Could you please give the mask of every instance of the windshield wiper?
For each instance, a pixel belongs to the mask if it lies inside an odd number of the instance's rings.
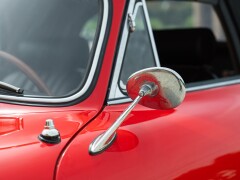
[[[24,90],[25,89],[22,89],[13,85],[0,81],[0,88],[6,90],[20,94],[23,94]]]

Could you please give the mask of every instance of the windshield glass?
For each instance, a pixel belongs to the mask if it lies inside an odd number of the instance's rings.
[[[100,5],[98,1],[94,0],[0,0],[0,81],[19,87],[24,90],[24,96],[62,97],[70,95],[80,90],[83,85],[85,80],[88,76],[87,72],[91,65],[91,52],[93,51],[98,28],[98,24],[101,14]]]

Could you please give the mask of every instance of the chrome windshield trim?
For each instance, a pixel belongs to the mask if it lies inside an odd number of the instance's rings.
[[[59,98],[57,97],[52,98],[50,97],[24,97],[19,97],[7,95],[0,95],[0,100],[9,100],[21,102],[40,103],[47,103],[51,104],[60,103],[64,103],[72,101],[80,97],[87,92],[91,84],[96,70],[102,47],[103,42],[105,37],[109,12],[109,4],[108,0],[103,0],[103,13],[101,27],[98,41],[93,60],[91,69],[90,70],[89,75],[86,81],[86,82],[81,90],[71,96],[61,98],[60,96]]]
[[[193,87],[191,87],[187,88],[187,92],[189,92],[201,90],[210,89],[219,87],[231,85],[238,84],[240,83],[240,79],[233,79],[235,80],[230,80],[222,82],[217,82],[209,84],[201,85]]]
[[[116,65],[115,65],[113,77],[110,88],[109,98],[115,98],[116,93],[119,92],[120,92],[118,85],[118,79],[120,74],[122,62],[124,57],[126,46],[127,41],[129,32],[128,21],[128,20],[126,17],[124,24],[124,26],[123,31],[119,48],[119,50],[116,61]],[[128,7],[127,14],[133,12],[135,3],[135,0],[131,0]]]
[[[160,62],[156,46],[155,40],[154,38],[151,24],[150,19],[147,8],[146,2],[144,0],[142,1],[143,5],[144,13],[147,26],[150,39],[150,40],[152,47],[153,52],[157,68],[158,67],[160,67]]]
[[[233,79],[235,80],[230,80],[222,82],[217,82],[209,84],[201,85],[193,87],[186,88],[187,93],[190,92],[198,91],[201,90],[205,90],[215,88],[226,86],[240,84],[240,79]],[[111,99],[106,103],[109,105],[114,105],[118,104],[127,103],[132,101],[129,97],[125,96],[125,98],[117,99]]]
[[[111,100],[110,99],[107,103],[107,105],[115,105],[120,104],[127,103],[132,101],[132,99],[128,97],[124,97],[126,98],[118,99],[113,100],[115,99]]]
[[[124,23],[124,27],[118,54],[117,56],[116,65],[114,71],[113,78],[111,83],[109,96],[108,99],[120,98],[124,98],[125,96],[120,89],[118,81],[119,79],[120,74],[124,56],[126,47],[127,45],[127,41],[129,33],[128,21],[127,17]],[[134,3],[137,1],[133,0],[129,2],[129,4],[127,14],[130,13],[132,13],[134,18],[136,17],[138,11],[141,6],[143,7],[144,18],[146,22],[148,33],[150,40],[151,46],[152,44],[152,49],[155,61],[157,67],[160,67],[160,63],[156,47],[155,42],[152,31],[149,17],[145,0],[141,0],[141,2]]]

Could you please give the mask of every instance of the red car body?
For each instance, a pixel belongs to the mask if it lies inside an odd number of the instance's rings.
[[[240,109],[239,84],[218,87],[188,92],[183,103],[175,109],[167,110],[157,110],[148,108],[138,104],[117,131],[117,138],[110,147],[100,154],[92,156],[89,152],[89,146],[95,138],[109,128],[125,109],[129,106],[130,102],[122,104],[106,105],[106,98],[113,71],[114,61],[118,46],[122,23],[127,3],[123,0],[113,0],[111,7],[111,23],[100,72],[95,86],[90,95],[82,101],[73,105],[59,107],[31,105],[26,103],[13,104],[8,102],[0,102],[0,179],[100,179],[104,180],[111,179],[144,179],[240,179],[240,129],[238,113]],[[43,129],[46,119],[53,119],[56,127],[60,133],[62,141],[58,144],[50,144],[42,142],[37,138]]]

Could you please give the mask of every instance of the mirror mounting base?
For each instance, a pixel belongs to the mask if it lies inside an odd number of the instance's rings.
[[[89,148],[89,154],[92,155],[97,155],[101,153],[107,149],[109,147],[110,147],[115,140],[117,136],[117,134],[115,131],[114,133],[109,139],[102,147],[103,148],[99,149],[94,148],[94,146],[99,139],[102,138],[103,134],[104,136],[104,133],[98,136],[91,144]]]

